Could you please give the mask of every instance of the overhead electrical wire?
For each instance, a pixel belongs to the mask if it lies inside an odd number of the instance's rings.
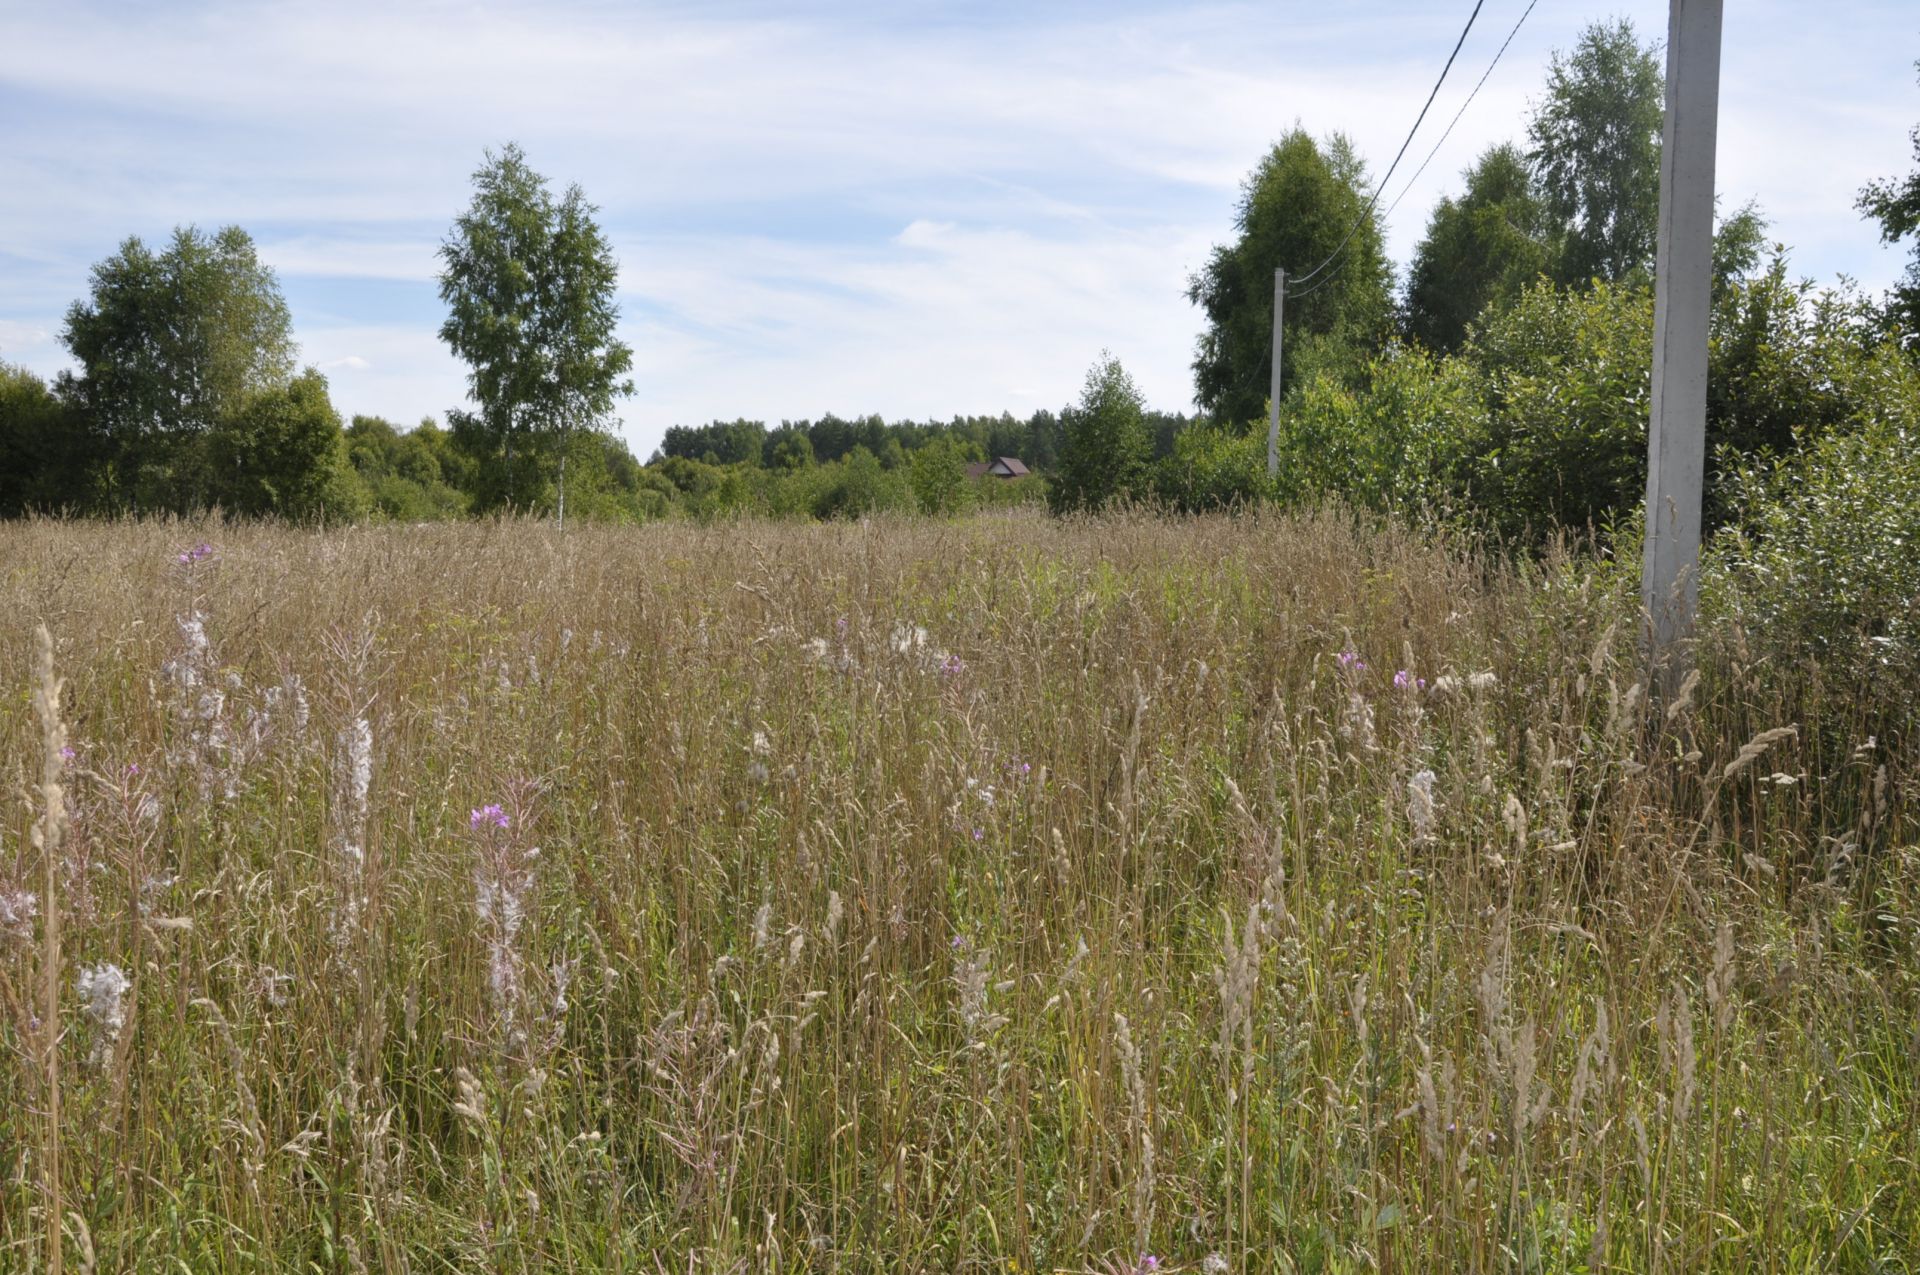
[[[1540,0],[1531,0],[1511,30],[1489,65],[1422,164],[1383,215],[1388,218],[1413,187],[1438,153],[1465,112],[1486,82],[1528,17]]]
[[[1312,295],[1323,288],[1334,279],[1338,277],[1339,271],[1337,269],[1318,282],[1297,293],[1290,290],[1286,294],[1288,300],[1297,300]]]
[[[1339,244],[1327,258],[1298,279],[1299,284],[1309,283],[1338,258],[1366,219],[1371,215],[1400,161],[1406,152],[1444,82],[1486,0],[1476,0],[1475,6],[1434,86],[1395,158],[1366,206],[1352,224]]]

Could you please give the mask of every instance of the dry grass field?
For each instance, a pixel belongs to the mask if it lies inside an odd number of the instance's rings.
[[[1920,876],[1908,756],[1846,730],[1846,707],[1726,617],[1704,635],[1697,683],[1653,715],[1638,680],[1632,577],[1585,559],[1518,567],[1334,514],[1059,523],[1023,513],[963,521],[615,529],[514,524],[302,531],[242,525],[18,523],[0,532],[0,1271],[86,1270],[104,1272],[792,1271],[947,1272],[1913,1271],[1920,1262]],[[49,698],[34,663],[42,623],[62,690]]]

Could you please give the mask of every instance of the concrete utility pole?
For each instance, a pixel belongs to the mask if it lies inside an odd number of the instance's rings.
[[[1270,379],[1270,420],[1267,459],[1267,471],[1270,481],[1278,476],[1279,422],[1282,375],[1283,312],[1286,282],[1285,268],[1276,268],[1274,275],[1274,298],[1272,340],[1272,365]]]
[[[1680,675],[1671,655],[1673,644],[1691,634],[1697,604],[1703,474],[1718,88],[1723,0],[1671,0],[1655,285],[1655,316],[1642,597],[1648,620],[1647,651],[1660,685],[1671,687]]]

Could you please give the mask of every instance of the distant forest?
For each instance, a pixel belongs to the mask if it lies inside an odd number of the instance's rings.
[[[962,448],[970,459],[982,460],[1000,456],[1017,457],[1036,470],[1051,471],[1056,467],[1063,441],[1062,414],[1043,409],[1022,420],[1006,412],[996,416],[956,416],[946,422],[887,422],[877,415],[845,419],[830,413],[817,420],[784,421],[771,429],[763,422],[744,419],[670,428],[649,463],[675,457],[718,465],[746,464],[778,469],[801,463],[827,463],[841,460],[863,446],[888,470],[904,464],[909,453],[934,440],[947,438]],[[1188,415],[1143,409],[1143,421],[1156,459],[1172,455],[1175,437],[1194,421]]]

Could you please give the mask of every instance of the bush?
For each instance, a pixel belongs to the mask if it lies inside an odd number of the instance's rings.
[[[879,511],[911,507],[913,499],[907,484],[899,475],[885,471],[879,459],[866,446],[857,444],[840,460],[820,467],[821,484],[816,493],[812,510],[813,516],[820,519],[841,518],[856,519]]]
[[[1409,510],[1443,503],[1451,476],[1459,470],[1481,428],[1474,366],[1462,360],[1438,358],[1417,347],[1393,346],[1367,364],[1357,387],[1332,374],[1318,374],[1290,396],[1282,417],[1279,489],[1290,497],[1316,499],[1332,494],[1373,510]]]
[[[1644,493],[1651,360],[1652,298],[1643,286],[1599,284],[1590,290],[1560,290],[1541,280],[1506,308],[1491,307],[1458,355],[1438,359],[1418,349],[1391,347],[1356,370],[1333,364],[1316,368],[1288,397],[1282,420],[1282,490],[1297,497],[1335,494],[1372,509],[1453,506],[1509,537],[1540,543],[1557,528],[1599,529],[1633,516]],[[1869,307],[1847,292],[1811,296],[1811,285],[1790,283],[1778,258],[1768,272],[1724,287],[1716,302],[1711,329],[1708,423],[1710,494],[1723,459],[1785,453],[1857,412],[1871,393]],[[1722,502],[1709,498],[1709,527],[1729,516]]]
[[[1562,291],[1543,281],[1526,290],[1511,308],[1490,310],[1459,355],[1439,357],[1419,348],[1394,345],[1361,364],[1318,364],[1291,391],[1282,410],[1279,495],[1310,500],[1333,494],[1375,511],[1460,508],[1508,536],[1540,538],[1557,526],[1601,525],[1643,491],[1652,305],[1645,291],[1602,284],[1583,292]]]
[[[1043,503],[1047,500],[1047,484],[1044,477],[1036,473],[1031,473],[1026,476],[1012,479],[984,477],[970,481],[973,502],[977,507],[987,509],[1003,509]]]
[[[53,393],[40,378],[24,369],[0,363],[0,517],[17,516],[30,511],[89,510],[98,497],[88,473],[92,452],[83,415]]]
[[[1461,357],[1474,365],[1476,408],[1457,419],[1460,429],[1447,448],[1454,452],[1453,483],[1506,536],[1539,538],[1555,527],[1596,527],[1644,495],[1646,435],[1650,409],[1652,298],[1644,289],[1598,283],[1588,291],[1561,291],[1542,281],[1472,335]]]
[[[340,420],[329,399],[325,377],[311,368],[284,387],[255,393],[209,431],[205,442],[211,498],[230,512],[248,516],[277,516],[296,520],[357,518],[366,512],[364,490],[350,466]]]
[[[909,463],[911,488],[920,511],[931,516],[950,516],[961,513],[971,506],[976,492],[967,480],[967,462],[958,444],[949,437],[941,436],[930,440],[912,452]]]
[[[1252,433],[1238,433],[1223,427],[1196,424],[1182,431],[1174,440],[1172,454],[1155,468],[1154,493],[1170,507],[1189,513],[1239,508],[1257,503],[1271,496],[1273,488],[1267,477],[1264,435]]]
[[[1903,734],[1920,699],[1920,534],[1920,368],[1889,343],[1862,361],[1852,386],[1861,398],[1853,416],[1777,463],[1729,461],[1725,498],[1737,520],[1713,545],[1709,597],[1778,654],[1774,666],[1789,680],[1804,679],[1813,660],[1842,702],[1854,701],[1866,718],[1866,729]]]
[[[470,502],[458,485],[469,469],[463,456],[450,447],[449,436],[428,420],[406,433],[379,417],[355,416],[345,432],[348,458],[366,493],[366,501],[373,516],[388,521],[411,522],[453,519],[465,515]]]
[[[1709,495],[1706,518],[1710,527],[1724,524],[1733,512],[1720,497],[1726,486],[1717,482],[1723,462],[1770,454],[1784,455],[1859,414],[1880,387],[1873,349],[1876,317],[1870,304],[1848,290],[1812,294],[1811,283],[1788,281],[1784,259],[1776,258],[1767,272],[1728,290],[1713,312],[1708,393]]]

